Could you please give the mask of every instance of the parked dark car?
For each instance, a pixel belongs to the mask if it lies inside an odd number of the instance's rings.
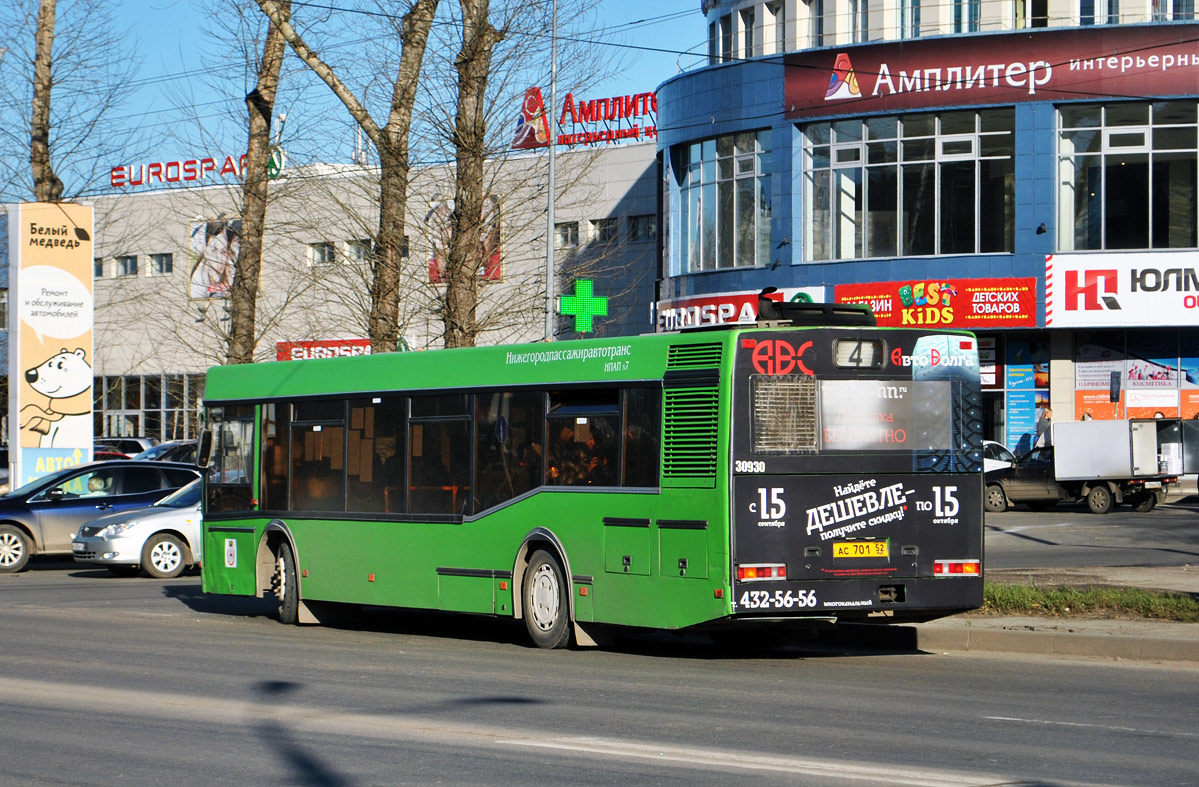
[[[169,493],[200,477],[200,468],[185,464],[138,460],[98,462],[70,467],[39,478],[0,498],[0,574],[22,571],[34,554],[72,554],[72,537],[81,525],[104,514],[149,506]]]
[[[177,440],[161,443],[132,456],[133,459],[141,459],[178,462],[195,464],[197,455],[197,440]]]
[[[135,454],[150,448],[157,444],[156,439],[144,437],[97,437],[93,442],[98,446],[107,446],[111,450],[131,455]]]
[[[1003,512],[1010,504],[1023,503],[1037,510],[1047,508],[1069,497],[1055,479],[1052,447],[1039,447],[1020,457],[1008,467],[991,470],[985,473],[985,486],[984,499],[986,511]]]

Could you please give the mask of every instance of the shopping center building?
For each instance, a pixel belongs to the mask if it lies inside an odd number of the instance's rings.
[[[789,296],[871,304],[881,326],[940,325],[977,331],[983,356],[985,435],[1018,450],[1028,446],[1040,415],[1051,406],[1056,420],[1199,416],[1199,32],[1191,0],[1015,0],[952,0],[922,7],[920,0],[704,1],[709,33],[706,62],[666,81],[658,90],[663,177],[663,266],[656,315],[659,329],[738,320],[761,289],[773,285]]]
[[[108,193],[90,200],[95,212],[95,317],[94,402],[95,436],[146,436],[161,440],[196,437],[206,369],[224,361],[230,322],[229,293],[240,237],[240,172],[237,157],[211,154],[170,161],[122,164],[111,168]],[[371,241],[378,224],[378,171],[358,164],[287,167],[271,185],[257,313],[257,361],[367,353]],[[607,311],[589,335],[626,335],[649,331],[658,254],[657,212],[659,181],[654,142],[563,148],[557,153],[557,197],[554,234],[556,293],[570,295],[579,279],[594,279],[594,293],[607,299]],[[546,151],[513,153],[488,165],[485,259],[479,270],[478,344],[539,341],[545,338],[546,203]],[[447,245],[454,176],[450,167],[423,167],[414,173],[407,205],[408,233],[400,321],[400,349],[417,351],[444,347],[440,305],[444,289],[440,266]],[[555,320],[555,339],[578,337],[570,317]]]

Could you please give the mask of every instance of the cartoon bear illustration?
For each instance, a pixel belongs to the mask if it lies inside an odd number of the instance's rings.
[[[32,403],[21,409],[21,428],[40,434],[40,447],[76,447],[90,444],[93,425],[90,409],[75,413],[55,411],[55,400],[69,399],[90,390],[93,382],[92,369],[86,360],[85,349],[77,348],[72,351],[64,349],[39,365],[24,371],[25,380],[36,392],[48,397],[50,401],[46,409]]]

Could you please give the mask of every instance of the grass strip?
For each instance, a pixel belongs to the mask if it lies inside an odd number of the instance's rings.
[[[979,612],[1006,615],[1029,615],[1063,617],[1076,617],[1100,615],[1127,616],[1181,622],[1199,622],[1199,599],[1187,594],[1162,593],[1133,588],[1070,588],[1066,587],[1048,588],[1031,586],[984,583],[984,605]]]

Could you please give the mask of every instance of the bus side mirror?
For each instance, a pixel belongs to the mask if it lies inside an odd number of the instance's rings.
[[[205,430],[201,435],[197,458],[197,465],[202,468],[208,468],[210,461],[213,438],[212,430]]]

